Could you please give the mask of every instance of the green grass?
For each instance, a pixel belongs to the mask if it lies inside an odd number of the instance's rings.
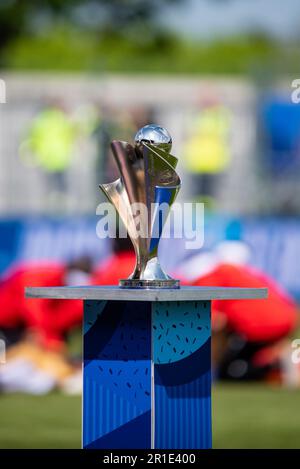
[[[80,448],[81,442],[80,428],[81,426],[81,399],[78,397],[70,397],[54,393],[46,396],[32,396],[19,394],[0,396],[0,448]]]
[[[299,390],[291,390],[269,387],[265,385],[249,384],[217,385],[213,392],[213,448],[300,448],[300,421],[299,417],[300,395]]]
[[[272,388],[255,384],[235,385],[217,385],[213,392],[213,448],[300,448],[300,421],[299,417],[300,399],[300,393],[296,391],[283,390],[279,388]],[[79,448],[81,437],[81,399],[77,397],[69,397],[54,393],[47,396],[37,397],[20,395],[0,395],[0,448]]]

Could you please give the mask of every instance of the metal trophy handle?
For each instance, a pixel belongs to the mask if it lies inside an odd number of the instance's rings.
[[[136,258],[136,263],[134,271],[128,279],[121,279],[119,283],[120,287],[135,288],[179,288],[179,280],[172,279],[161,267],[158,258],[158,247],[163,227],[171,207],[180,189],[181,181],[175,170],[178,161],[176,157],[170,154],[173,139],[165,128],[152,124],[143,127],[136,133],[134,146],[122,141],[113,141],[111,145],[114,157],[120,173],[120,178],[110,184],[103,184],[99,186],[109,200],[115,207],[126,228],[135,250]]]

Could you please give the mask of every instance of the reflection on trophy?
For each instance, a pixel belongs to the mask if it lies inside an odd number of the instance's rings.
[[[161,288],[179,288],[179,281],[173,279],[163,271],[158,259],[158,247],[162,232],[169,210],[175,199],[180,188],[181,181],[175,170],[178,159],[170,154],[173,140],[167,130],[157,125],[145,125],[136,133],[134,146],[122,141],[113,141],[111,145],[120,174],[120,178],[110,184],[101,184],[100,187],[108,199],[115,207],[126,228],[134,247],[136,255],[136,265],[134,271],[128,279],[119,281],[120,287]],[[164,210],[159,209],[164,206]]]

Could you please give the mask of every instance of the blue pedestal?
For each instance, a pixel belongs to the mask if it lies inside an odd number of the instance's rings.
[[[210,343],[210,301],[109,301],[86,300],[84,304],[84,385],[83,408],[83,448],[137,448],[180,449],[211,448],[211,398]]]
[[[83,447],[113,449],[131,448],[184,449],[211,448],[211,426],[210,317],[211,299],[261,299],[267,297],[267,288],[184,287],[177,290],[162,289],[158,290],[124,289],[112,286],[96,286],[92,287],[30,287],[26,289],[26,296],[31,298],[84,299],[84,381],[83,404]]]

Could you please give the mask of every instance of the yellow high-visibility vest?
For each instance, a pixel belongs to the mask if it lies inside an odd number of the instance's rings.
[[[31,153],[34,160],[43,170],[50,172],[60,172],[66,170],[71,161],[72,157],[76,134],[76,127],[64,112],[55,108],[50,108],[43,111],[36,117],[31,126],[26,140],[22,145],[25,149]]]
[[[184,146],[184,160],[187,170],[193,173],[219,173],[227,169],[230,162],[231,153],[229,144],[230,118],[230,111],[222,106],[218,106],[210,107],[201,111],[192,124],[192,133],[188,138]]]

